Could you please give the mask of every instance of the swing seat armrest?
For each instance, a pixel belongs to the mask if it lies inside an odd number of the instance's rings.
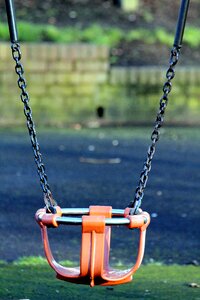
[[[145,231],[148,226],[150,222],[150,215],[148,213],[144,212],[140,215],[130,215],[126,217],[130,220],[130,222],[128,226],[131,229],[136,228],[140,228],[141,231]]]
[[[146,212],[142,212],[144,211],[140,210],[139,214],[135,215],[130,215],[130,208],[126,208],[124,214],[124,216],[131,222],[128,225],[128,226],[130,229],[139,228],[143,231],[147,228],[150,222],[150,215]]]
[[[40,227],[45,226],[49,227],[48,228],[52,227],[55,228],[59,226],[59,223],[57,222],[57,218],[62,216],[61,208],[58,206],[56,206],[56,212],[55,214],[49,213],[47,213],[45,208],[41,209],[40,209],[36,212],[35,217],[36,220],[40,226]]]

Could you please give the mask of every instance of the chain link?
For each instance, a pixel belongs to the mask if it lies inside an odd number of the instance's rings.
[[[53,199],[49,184],[48,185],[48,180],[47,176],[45,172],[45,168],[44,164],[42,160],[42,156],[40,152],[40,149],[36,134],[36,132],[34,122],[32,116],[32,110],[29,104],[29,99],[30,101],[29,95],[26,89],[27,85],[26,86],[26,81],[24,75],[24,69],[22,64],[21,63],[21,55],[20,44],[18,43],[13,43],[12,45],[11,43],[12,55],[14,60],[16,64],[15,67],[15,71],[18,76],[18,81],[17,81],[19,89],[21,90],[20,98],[24,105],[24,113],[26,118],[28,131],[29,133],[33,151],[38,174],[39,176],[40,182],[44,196],[44,201],[47,208],[49,210],[53,212],[54,210],[53,206],[57,205],[56,204],[55,200]]]
[[[139,183],[137,187],[135,192],[135,196],[134,200],[129,203],[129,207],[132,208],[130,213],[133,214],[137,214],[139,208],[140,208],[142,200],[144,195],[144,191],[146,187],[153,157],[156,149],[156,143],[158,142],[160,135],[160,128],[162,127],[164,120],[164,116],[165,112],[168,102],[168,96],[171,91],[172,87],[172,82],[171,82],[175,75],[175,70],[174,70],[179,58],[180,48],[176,47],[174,47],[171,51],[169,63],[169,67],[166,73],[166,75],[167,81],[164,83],[163,88],[163,94],[160,100],[160,104],[158,112],[156,118],[155,125],[153,131],[151,135],[151,140],[152,142],[148,149],[147,153],[147,157],[144,163],[143,169],[140,176]]]

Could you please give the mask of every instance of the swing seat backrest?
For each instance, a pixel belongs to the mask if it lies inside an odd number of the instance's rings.
[[[143,212],[138,215],[129,216],[129,209],[126,209],[124,215],[130,221],[128,227],[131,228],[139,228],[140,232],[140,238],[137,257],[135,265],[132,268],[124,270],[119,270],[110,268],[109,263],[110,244],[111,234],[111,226],[106,226],[106,220],[112,218],[112,207],[108,206],[90,206],[89,215],[82,216],[82,238],[80,258],[80,267],[68,268],[70,267],[65,267],[56,262],[51,251],[48,238],[47,227],[57,227],[58,225],[56,218],[62,216],[61,208],[57,208],[57,214],[52,214],[46,213],[45,209],[38,210],[36,214],[36,218],[41,228],[45,254],[50,265],[56,272],[59,279],[71,282],[83,284],[90,284],[90,286],[99,285],[115,285],[129,282],[132,280],[132,276],[139,267],[142,261],[144,253],[146,229],[150,221],[149,213]]]

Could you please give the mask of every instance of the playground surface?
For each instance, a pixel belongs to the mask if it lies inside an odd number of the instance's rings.
[[[87,207],[92,204],[103,205],[110,205],[114,208],[125,208],[133,196],[145,158],[150,139],[151,128],[99,128],[97,129],[65,130],[39,130],[39,139],[49,181],[54,196],[61,207]],[[198,128],[165,128],[162,132],[153,163],[151,172],[142,207],[151,214],[151,223],[147,231],[147,238],[144,264],[161,264],[198,265],[200,241],[199,236],[199,222],[200,212],[198,208],[199,200],[199,168],[200,132]],[[43,251],[39,228],[34,219],[35,210],[44,206],[42,196],[28,136],[25,130],[2,130],[0,146],[0,181],[1,210],[0,225],[0,259],[9,263],[12,270],[12,262],[24,256],[43,256]],[[61,228],[50,231],[50,239],[55,257],[59,260],[74,261],[77,266],[79,260],[80,240],[80,227]],[[128,265],[134,260],[137,247],[137,234],[124,228],[114,228],[111,246],[111,264],[121,267]],[[19,299],[10,297],[4,299]]]
[[[126,128],[102,129],[95,129],[48,131],[40,131],[39,140],[51,188],[55,199],[61,207],[87,207],[91,205],[110,205],[114,208],[125,208],[134,195],[149,143],[151,128]],[[198,228],[200,213],[198,208],[199,200],[199,169],[200,131],[196,128],[185,129],[177,128],[166,128],[161,136],[152,166],[142,208],[151,214],[151,222],[147,235],[147,244],[145,256],[146,261],[160,261],[166,263],[188,264],[195,260],[199,260],[199,232]],[[0,235],[1,239],[0,250],[0,258],[7,261],[13,261],[19,257],[33,255],[43,255],[39,229],[34,220],[35,211],[39,208],[44,206],[43,199],[30,145],[29,138],[25,131],[1,131],[0,154],[1,167],[0,174],[1,183],[0,190],[1,202]],[[79,229],[70,227],[70,232],[63,228],[52,232],[52,242],[60,241],[55,247],[57,258],[79,261],[79,251],[78,247]],[[128,230],[122,229],[114,229],[113,238],[114,263],[128,261],[128,257],[132,257],[133,248],[132,247],[134,235]],[[108,159],[117,159],[114,163],[108,163]],[[86,159],[93,159],[92,163]],[[67,237],[68,243],[64,242]],[[123,246],[130,243],[128,247]]]
[[[135,299],[140,300],[155,300],[159,299],[164,300],[169,300],[173,299],[180,300],[199,300],[199,290],[197,282],[199,282],[199,271],[197,267],[193,266],[181,266],[173,265],[167,266],[149,264],[151,265],[142,266],[138,272],[136,273],[132,282],[124,285],[108,287],[98,287],[90,288],[89,286],[73,284],[58,280],[56,280],[53,272],[48,266],[43,264],[39,265],[31,265],[31,259],[30,261],[30,265],[23,264],[22,261],[18,264],[10,264],[6,266],[1,266],[0,271],[0,277],[2,278],[0,282],[0,299],[3,300],[17,299],[52,300],[61,300],[65,299],[70,300],[79,300],[83,297],[90,300],[106,299],[113,300]]]

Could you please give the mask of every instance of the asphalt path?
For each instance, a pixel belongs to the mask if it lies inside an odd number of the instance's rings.
[[[125,208],[133,197],[146,154],[149,141],[150,128],[127,128],[122,129],[107,129],[72,131],[40,131],[39,139],[49,181],[54,196],[61,207],[87,207],[92,204],[97,205],[110,205],[114,208]],[[142,207],[151,214],[151,223],[147,232],[147,240],[144,262],[157,262],[187,264],[199,262],[200,237],[199,232],[199,198],[200,136],[197,129],[186,130],[178,129],[166,129],[167,134],[164,133],[157,149]],[[43,249],[40,234],[40,230],[34,219],[35,210],[44,206],[42,194],[30,145],[29,138],[25,131],[11,131],[1,130],[0,153],[0,260],[12,261],[22,256],[43,255]],[[81,231],[80,227],[65,226],[50,230],[50,239],[55,257],[60,260],[66,259],[78,262],[79,258]],[[111,263],[129,263],[134,260],[138,244],[138,234],[136,230],[132,231],[124,227],[113,228],[113,236],[111,244]]]

